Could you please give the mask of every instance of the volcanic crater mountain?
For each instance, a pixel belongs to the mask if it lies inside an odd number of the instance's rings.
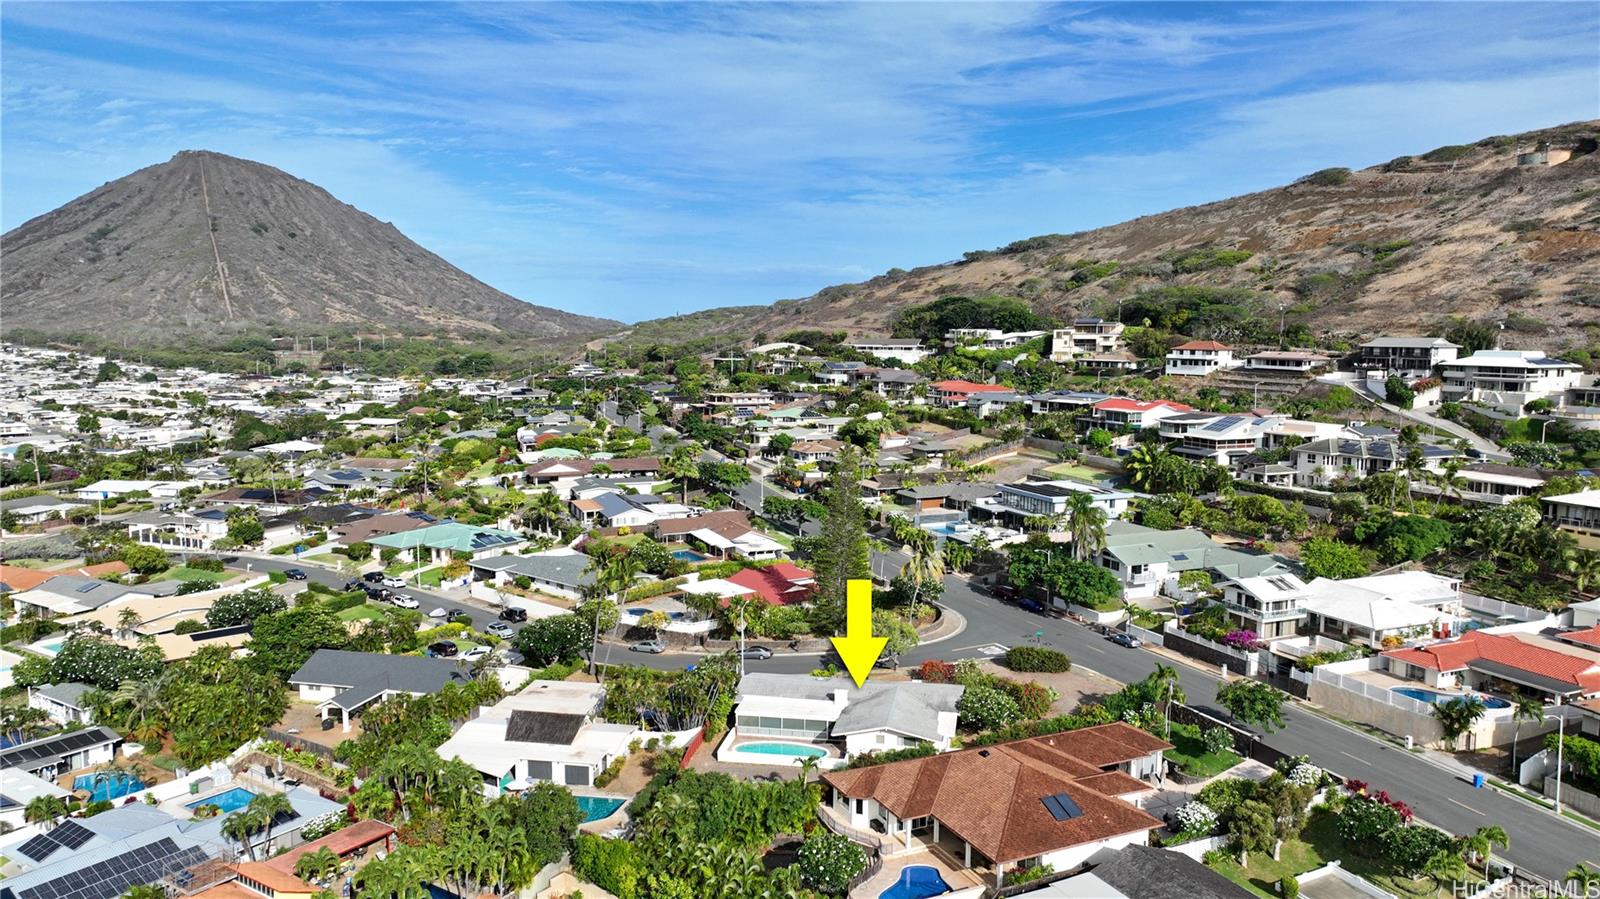
[[[829,287],[808,298],[760,306],[728,307],[639,323],[612,340],[637,345],[695,340],[712,348],[754,337],[758,343],[797,329],[822,328],[860,336],[888,333],[898,311],[944,297],[1001,295],[1025,298],[1035,310],[1066,321],[1079,314],[1117,315],[1120,302],[1155,291],[1228,291],[1224,301],[1249,308],[1259,319],[1303,324],[1318,336],[1426,333],[1451,316],[1502,321],[1516,343],[1554,348],[1600,344],[1600,298],[1600,122],[1590,121],[1438,148],[1358,171],[1323,169],[1286,186],[1139,218],[1086,232],[1031,237],[945,263],[889,272],[864,282]]]
[[[166,161],[109,182],[53,211],[30,220],[0,237],[5,273],[0,292],[6,335],[31,332],[57,337],[117,335],[139,343],[204,342],[231,335],[361,333],[472,338],[565,339],[619,330],[620,323],[533,305],[490,287],[407,238],[397,228],[333,197],[326,190],[267,165],[207,151],[183,151]]]

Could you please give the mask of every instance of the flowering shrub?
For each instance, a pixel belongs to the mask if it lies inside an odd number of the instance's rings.
[[[1224,635],[1221,642],[1225,645],[1233,648],[1245,650],[1257,648],[1261,645],[1258,633],[1252,630],[1233,630]]]
[[[1232,734],[1226,727],[1217,726],[1205,730],[1202,734],[1202,743],[1208,753],[1219,754],[1233,749],[1234,742]]]
[[[919,667],[918,674],[921,680],[927,683],[940,684],[947,684],[953,682],[955,675],[955,666],[948,662],[935,659],[925,660]]]
[[[1191,836],[1204,836],[1209,834],[1215,829],[1218,819],[1217,813],[1201,801],[1190,801],[1178,809],[1174,816],[1180,835]]]
[[[1287,776],[1288,781],[1296,787],[1312,787],[1320,783],[1323,771],[1315,766],[1307,763],[1301,763],[1294,767]]]
[[[1055,691],[1034,681],[1022,682],[1001,678],[996,681],[996,686],[1016,702],[1023,719],[1036,719],[1044,717],[1049,711],[1051,705],[1057,698]]]

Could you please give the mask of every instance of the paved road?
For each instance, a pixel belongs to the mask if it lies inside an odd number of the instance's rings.
[[[475,600],[456,599],[428,589],[416,586],[407,586],[398,590],[419,600],[419,610],[424,616],[437,607],[463,610],[472,618],[472,628],[481,632],[487,625],[497,620],[498,610],[493,610]],[[227,562],[232,567],[242,568],[247,564],[255,571],[281,571],[298,567],[306,572],[309,579],[340,591],[352,577],[332,569],[312,564],[298,563],[287,557],[263,557],[252,555],[238,557],[236,561]]]
[[[1295,705],[1286,709],[1287,728],[1261,737],[1265,743],[1287,753],[1308,755],[1318,764],[1341,775],[1367,781],[1409,803],[1426,821],[1455,833],[1469,833],[1490,823],[1504,826],[1512,839],[1510,848],[1498,855],[1517,865],[1548,878],[1559,879],[1580,860],[1600,865],[1600,835],[1529,803],[1489,789],[1476,790],[1462,776],[1410,752],[1342,726]],[[967,628],[953,638],[913,650],[901,660],[910,666],[929,658],[954,659],[990,656],[994,647],[1026,643],[1040,630],[1045,644],[1069,653],[1076,664],[1124,683],[1147,676],[1162,658],[1145,650],[1126,649],[1069,620],[1030,613],[974,590],[964,578],[949,576],[943,601],[966,617]],[[1179,677],[1190,705],[1216,707],[1217,676],[1179,663]],[[747,661],[747,670],[786,673],[808,671],[820,664],[818,655],[781,653],[768,661]],[[611,660],[668,668],[694,663],[696,656],[670,654],[652,656],[618,650]]]

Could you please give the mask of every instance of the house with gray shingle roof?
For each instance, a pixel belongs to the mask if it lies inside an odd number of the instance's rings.
[[[859,687],[846,677],[820,679],[807,674],[750,673],[744,676],[739,688],[735,734],[726,745],[736,749],[737,737],[774,737],[835,744],[845,757],[867,752],[879,752],[930,743],[940,750],[948,749],[957,729],[956,704],[966,689],[960,685],[870,681]]]
[[[325,719],[337,712],[341,716],[344,728],[348,731],[350,715],[371,704],[401,694],[416,696],[433,694],[448,684],[469,681],[473,676],[452,661],[422,656],[408,656],[326,649],[318,649],[287,681],[297,688],[300,700],[317,703],[319,712]]]
[[[1208,570],[1216,581],[1291,573],[1295,570],[1287,560],[1274,554],[1247,552],[1218,544],[1202,531],[1195,529],[1160,530],[1118,520],[1106,523],[1106,544],[1095,561],[1121,580],[1126,599],[1150,598],[1164,591],[1173,596],[1179,575],[1190,570]]]

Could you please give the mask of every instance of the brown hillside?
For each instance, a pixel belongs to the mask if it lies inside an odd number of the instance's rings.
[[[5,277],[0,292],[6,334],[30,331],[53,335],[120,335],[142,342],[199,341],[240,333],[325,333],[337,331],[470,337],[502,335],[532,338],[566,338],[614,330],[618,323],[528,304],[484,284],[403,236],[395,227],[340,201],[319,187],[268,166],[215,153],[188,151],[104,185],[5,234],[0,242]]]
[[[1459,147],[1446,147],[1343,176],[1339,169],[1276,189],[1154,215],[1087,232],[1030,239],[962,261],[886,274],[863,283],[830,287],[807,299],[643,322],[618,337],[628,343],[681,340],[708,335],[766,339],[796,328],[840,329],[856,334],[885,333],[896,311],[945,296],[998,294],[1025,297],[1037,310],[1065,318],[1081,313],[1116,314],[1117,300],[1159,287],[1189,285],[1255,289],[1260,313],[1277,317],[1279,305],[1318,334],[1344,336],[1423,331],[1450,315],[1509,320],[1507,329],[1538,333],[1524,340],[1555,348],[1585,340],[1580,327],[1600,321],[1600,153],[1593,152],[1600,122],[1586,122]],[[1585,151],[1558,165],[1518,165],[1518,154],[1542,145]],[[1248,250],[1245,262],[1193,271],[1213,251]],[[1082,266],[1082,260],[1118,264],[1109,275]]]

